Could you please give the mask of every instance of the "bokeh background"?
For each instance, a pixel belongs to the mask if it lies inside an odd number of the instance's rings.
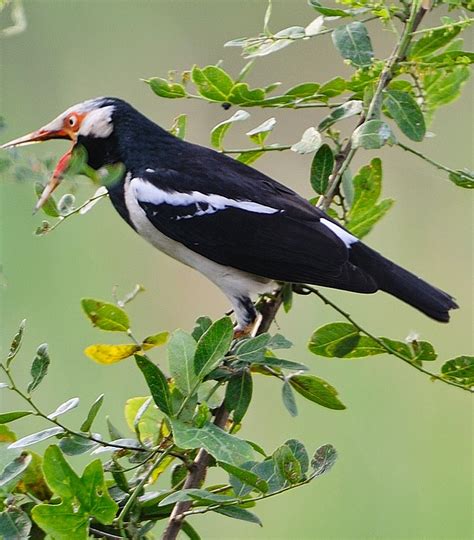
[[[299,416],[292,420],[281,404],[279,384],[256,377],[255,397],[242,434],[259,441],[269,451],[292,436],[301,439],[311,449],[331,441],[341,456],[332,472],[307,487],[260,503],[257,511],[264,523],[264,529],[209,513],[193,521],[205,539],[385,539],[401,540],[472,539],[472,409],[468,393],[432,381],[388,355],[360,360],[330,360],[312,356],[305,347],[312,330],[339,317],[314,298],[299,297],[290,315],[278,315],[279,330],[296,344],[287,358],[309,364],[313,372],[336,385],[348,410],[332,411],[299,399]],[[198,315],[220,316],[229,307],[221,293],[197,273],[157,253],[123,223],[108,202],[102,202],[86,216],[71,219],[52,234],[41,238],[32,235],[43,216],[31,216],[35,199],[31,180],[17,181],[4,172],[1,181],[1,350],[4,354],[21,318],[29,320],[23,351],[15,362],[19,380],[26,380],[36,346],[48,341],[53,365],[36,398],[46,411],[72,396],[80,396],[82,407],[68,415],[68,424],[77,427],[92,400],[103,391],[106,395],[104,410],[124,432],[123,407],[126,398],[146,393],[144,382],[131,361],[105,368],[90,361],[81,353],[86,345],[115,338],[92,329],[78,305],[82,296],[110,299],[113,285],[123,294],[140,282],[147,289],[128,308],[138,335],[179,327],[190,329]],[[223,49],[225,40],[260,32],[266,2],[238,0],[214,1],[25,0],[27,30],[2,41],[1,112],[8,124],[2,142],[39,127],[72,104],[97,95],[122,96],[166,128],[178,113],[189,114],[188,140],[208,145],[210,129],[232,113],[199,101],[161,100],[139,79],[224,60],[224,67],[235,75],[243,64],[238,49]],[[384,166],[384,195],[396,198],[396,205],[368,238],[371,245],[454,295],[462,306],[449,325],[439,325],[386,295],[362,296],[328,291],[328,295],[376,334],[402,339],[413,330],[434,343],[443,361],[471,350],[472,312],[472,208],[468,193],[450,183],[442,172],[395,148],[381,150]],[[334,50],[330,38],[324,37],[297,44],[258,61],[248,81],[253,85],[284,81],[284,89],[303,81],[320,81],[351,72]],[[453,167],[472,166],[472,109],[467,88],[462,99],[440,111],[431,129],[437,135],[420,145],[424,152]],[[247,144],[244,132],[272,115],[279,121],[270,141],[285,144],[295,142],[306,128],[317,124],[325,112],[317,109],[306,111],[251,110],[252,116],[246,125],[236,124],[227,146]],[[312,193],[308,182],[310,158],[291,153],[266,155],[255,166],[309,197]],[[307,24],[317,15],[302,0],[274,1],[273,29]],[[394,35],[371,24],[370,29],[378,57],[389,52]],[[68,148],[63,141],[21,150],[23,155],[59,155]],[[14,426],[21,436],[41,427],[27,418]],[[77,198],[86,199],[94,190],[84,178],[79,187]],[[13,407],[19,402],[2,391],[2,410]],[[356,167],[366,164],[375,153],[359,152]],[[166,366],[165,350],[154,354]],[[74,465],[81,469],[84,461],[76,457]],[[441,361],[430,366],[436,371]]]

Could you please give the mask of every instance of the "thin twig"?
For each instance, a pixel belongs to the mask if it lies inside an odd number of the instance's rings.
[[[413,1],[410,15],[405,24],[404,30],[399,41],[396,45],[391,55],[387,60],[379,78],[378,83],[366,114],[362,116],[356,128],[379,115],[382,99],[382,95],[383,91],[390,82],[393,76],[393,72],[398,62],[403,61],[409,46],[412,33],[419,25],[427,10],[420,6],[420,0]],[[329,207],[335,195],[338,193],[340,184],[344,173],[350,164],[356,153],[357,149],[352,146],[350,138],[336,160],[335,168],[331,176],[330,182],[325,194],[320,199],[317,206],[326,211]]]
[[[323,302],[331,307],[341,315],[357,329],[357,330],[373,340],[387,352],[387,353],[397,357],[414,368],[433,379],[435,379],[464,390],[473,393],[474,389],[462,385],[444,378],[427,370],[413,362],[413,360],[405,356],[388,345],[380,338],[371,333],[354,320],[351,315],[338,306],[324,295],[317,289],[309,285],[305,285],[305,288],[320,298]]]
[[[436,168],[445,171],[449,173],[459,173],[455,170],[437,162],[418,151],[399,142],[398,141],[397,146],[408,152],[413,154],[427,162]]]
[[[9,388],[26,401],[34,410],[34,414],[61,428],[64,432],[96,443],[102,446],[107,447],[115,448],[123,450],[141,452],[149,452],[153,450],[141,447],[134,447],[122,445],[112,442],[108,442],[97,438],[92,435],[79,432],[70,429],[54,418],[50,418],[49,416],[39,409],[30,396],[29,396],[17,387],[11,374],[9,369],[2,363],[0,363],[0,367],[8,377],[10,384]]]

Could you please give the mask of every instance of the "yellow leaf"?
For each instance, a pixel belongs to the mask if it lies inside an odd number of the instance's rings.
[[[95,344],[86,348],[84,352],[88,357],[97,362],[103,364],[112,364],[127,358],[140,350],[140,346],[131,344],[116,345],[104,344]]]
[[[163,414],[152,401],[147,409],[142,415],[138,425],[138,427],[142,440],[148,441],[154,444],[162,438],[160,434],[160,424],[163,418]],[[135,431],[135,419],[139,410],[150,397],[136,397],[127,399],[124,412],[126,421],[131,431]]]
[[[171,464],[174,461],[175,457],[173,456],[166,456],[159,466],[154,469],[152,473],[148,482],[148,486],[154,483],[159,477]]]
[[[154,347],[164,345],[168,340],[169,336],[169,332],[162,332],[151,336],[149,336],[143,340],[142,346],[143,350],[148,350]]]

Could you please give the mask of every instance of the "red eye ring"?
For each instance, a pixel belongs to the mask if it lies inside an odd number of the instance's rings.
[[[68,123],[70,127],[74,127],[77,123],[77,117],[74,115],[70,115],[67,120]]]

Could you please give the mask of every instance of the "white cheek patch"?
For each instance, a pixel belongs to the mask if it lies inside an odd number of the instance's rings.
[[[114,108],[113,106],[104,106],[88,113],[82,123],[78,133],[82,136],[90,136],[98,138],[106,138],[111,135],[113,130],[112,115]]]
[[[320,221],[323,225],[330,229],[335,235],[339,237],[340,241],[341,239],[349,249],[352,244],[360,240],[334,223],[324,218],[321,218]]]
[[[175,191],[171,192],[160,189],[149,182],[139,178],[134,178],[131,183],[132,188],[138,201],[157,205],[166,204],[173,206],[185,206],[196,205],[196,212],[185,216],[179,216],[178,219],[187,219],[213,213],[230,208],[235,208],[246,211],[263,214],[273,214],[283,211],[251,201],[244,201],[228,198],[220,195],[212,194],[206,194],[196,191],[185,193]]]

